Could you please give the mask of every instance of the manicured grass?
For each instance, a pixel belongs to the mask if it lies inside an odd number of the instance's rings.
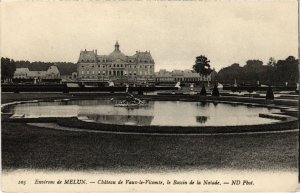
[[[161,136],[139,135],[123,135],[92,133],[84,133],[52,130],[39,128],[21,123],[4,123],[2,126],[2,169],[28,168],[76,170],[88,169],[109,170],[120,170],[127,171],[142,170],[151,171],[156,170],[201,169],[216,169],[220,168],[229,169],[262,169],[267,170],[281,169],[296,170],[297,166],[297,147],[298,133],[263,134],[247,135],[233,135],[193,136]]]

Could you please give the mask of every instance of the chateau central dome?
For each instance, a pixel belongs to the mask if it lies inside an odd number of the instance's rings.
[[[110,59],[114,60],[112,61],[119,59],[125,61],[126,61],[126,57],[127,59],[126,55],[121,52],[119,48],[120,47],[118,41],[117,41],[115,45],[115,48],[113,52],[108,55]]]

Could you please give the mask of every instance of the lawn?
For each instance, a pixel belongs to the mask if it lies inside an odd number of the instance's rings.
[[[88,169],[111,170],[163,170],[198,169],[216,169],[220,168],[229,169],[261,169],[268,170],[281,169],[296,170],[297,166],[297,157],[298,153],[297,148],[298,133],[263,134],[247,135],[177,136],[126,135],[107,134],[95,133],[94,134],[43,129],[21,123],[6,123],[2,125],[2,165],[3,169],[28,168],[77,170]]]

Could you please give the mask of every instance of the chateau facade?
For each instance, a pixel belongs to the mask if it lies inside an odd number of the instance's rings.
[[[105,82],[109,81],[132,82],[143,82],[154,81],[154,65],[155,63],[149,51],[142,52],[138,51],[132,56],[128,56],[124,54],[120,50],[120,46],[117,40],[114,47],[114,51],[108,55],[98,55],[97,50],[87,51],[88,50],[81,51],[77,65],[77,73],[79,81],[94,81]]]
[[[161,70],[155,73],[155,81],[158,82],[179,82],[177,81],[184,82],[208,82],[212,81],[212,74],[205,76],[201,75],[198,73],[192,70],[175,70],[171,71],[171,72],[164,69],[161,69]]]
[[[50,66],[46,71],[30,71],[29,68],[16,68],[16,70],[14,73],[14,79],[60,79],[60,73],[57,67],[58,66],[52,65],[54,66]]]

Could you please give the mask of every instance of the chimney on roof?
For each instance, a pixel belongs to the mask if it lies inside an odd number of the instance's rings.
[[[97,50],[96,48],[95,53],[97,56]]]

